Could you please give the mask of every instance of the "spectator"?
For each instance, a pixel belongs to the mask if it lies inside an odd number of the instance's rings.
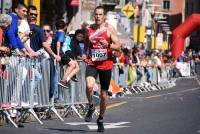
[[[12,21],[12,19],[9,15],[5,14],[0,14],[0,53],[3,54],[9,54],[10,50],[8,46],[3,46],[6,44],[3,43],[3,39],[4,37],[3,36],[4,32],[8,29]]]
[[[37,55],[40,55],[47,59],[49,58],[49,54],[50,54],[58,61],[60,60],[60,56],[59,58],[51,49],[51,47],[50,43],[45,42],[44,37],[44,33],[42,28],[36,24],[37,22],[37,14],[38,16],[37,8],[35,6],[31,5],[28,8],[28,20],[30,28],[31,34],[32,32],[30,39],[30,46],[33,50],[33,51],[37,52]]]
[[[8,46],[5,46],[4,42],[3,44],[3,40],[4,36],[3,38],[3,33],[7,30],[10,25],[12,21],[12,19],[9,15],[5,14],[0,14],[0,78],[2,75],[3,70],[2,63],[3,65],[1,58],[3,56],[6,54],[7,56],[10,52],[10,50]]]
[[[13,12],[9,14],[12,18],[12,22],[8,30],[5,34],[5,42],[9,44],[12,50],[14,50],[14,53],[15,51],[17,55],[21,57],[22,56],[29,55],[29,54],[25,48],[19,37],[18,32],[18,22],[19,18],[24,18],[25,14],[26,16],[27,10],[25,5],[21,3],[17,3],[17,4],[13,6]]]
[[[70,50],[66,51],[63,52],[61,48],[63,47],[63,44],[65,39],[65,35],[64,30],[65,22],[61,20],[60,20],[56,22],[56,32],[52,43],[52,47],[55,53],[59,56],[61,56],[61,63],[64,65],[68,65],[68,66],[65,72],[64,71],[64,75],[62,79],[62,80],[59,81],[58,84],[59,85],[65,88],[68,88],[68,83],[69,85],[70,79],[77,81],[77,78],[73,79],[73,76],[79,71],[79,67],[78,63],[74,60],[73,55],[72,55]]]
[[[19,18],[18,33],[21,40],[24,45],[24,46],[28,52],[30,57],[38,56],[38,54],[30,48],[30,37],[32,34],[32,32],[30,32],[30,28],[27,20],[27,7],[25,7],[24,10],[24,16]]]
[[[76,59],[83,60],[86,58],[84,54],[85,53],[84,50],[84,38],[85,40],[84,31],[81,29],[77,29],[79,30],[76,30],[74,37],[73,36],[71,44],[72,51]]]

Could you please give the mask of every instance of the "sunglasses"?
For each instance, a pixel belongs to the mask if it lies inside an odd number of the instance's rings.
[[[46,32],[48,32],[49,34],[50,30],[48,30],[44,29],[43,31]]]
[[[38,15],[39,14],[31,13],[30,12],[30,16],[34,16],[37,17]]]

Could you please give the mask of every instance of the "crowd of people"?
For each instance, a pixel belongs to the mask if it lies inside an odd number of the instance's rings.
[[[95,108],[92,101],[93,90],[95,82],[97,75],[99,75],[101,86],[101,96],[100,113],[99,117],[97,121],[99,133],[104,131],[103,120],[103,116],[106,108],[107,98],[107,93],[111,77],[112,63],[113,63],[112,56],[112,49],[116,50],[120,49],[120,44],[118,39],[116,30],[109,24],[105,23],[105,13],[104,8],[100,6],[95,9],[95,23],[89,26],[89,25],[81,29],[76,30],[74,34],[69,34],[66,30],[66,26],[65,22],[61,19],[56,20],[54,32],[49,24],[45,24],[41,27],[42,26],[37,25],[37,20],[38,12],[36,6],[31,5],[28,7],[22,3],[14,3],[12,8],[12,12],[5,14],[0,14],[1,40],[0,44],[1,60],[5,57],[11,56],[15,56],[19,57],[23,59],[23,57],[34,58],[39,57],[45,60],[50,59],[50,76],[51,80],[50,91],[50,97],[53,97],[56,91],[58,85],[64,88],[69,88],[70,80],[77,82],[79,81],[76,75],[79,70],[79,66],[76,60],[83,60],[87,64],[86,71],[86,92],[89,104],[89,110],[86,116],[85,121],[90,122],[92,118]],[[59,63],[61,65],[68,65],[61,80],[57,80],[55,62]],[[39,80],[43,77],[36,68],[35,71],[35,79]],[[1,61],[1,75],[4,70],[2,66],[3,63]]]
[[[123,69],[126,65],[128,68],[128,76],[127,87],[129,87],[134,84],[140,83],[143,81],[150,83],[154,82],[153,81],[153,68],[157,68],[161,78],[164,74],[166,76],[163,76],[169,79],[169,80],[176,77],[181,77],[182,75],[178,67],[177,68],[177,64],[182,63],[189,63],[191,72],[189,72],[193,75],[195,75],[195,62],[199,62],[200,60],[200,53],[199,51],[195,51],[191,49],[186,49],[178,59],[176,61],[173,57],[171,51],[167,50],[166,51],[158,50],[151,50],[143,49],[145,48],[138,46],[136,46],[132,48],[122,48],[123,53],[115,53],[115,61],[114,59],[115,65],[117,65],[118,66],[119,74],[124,74],[124,69]],[[143,80],[143,79],[145,75],[145,80]]]
[[[44,24],[42,27],[37,24],[37,20],[38,12],[36,7],[32,5],[28,7],[22,3],[14,3],[11,13],[0,15],[0,57],[1,61],[0,68],[0,77],[4,70],[3,61],[4,57],[13,55],[20,57],[27,57],[32,58],[39,57],[45,60],[50,60],[50,67],[51,69],[50,74],[51,78],[50,93],[50,97],[53,97],[58,85],[65,89],[69,88],[70,81],[79,82],[78,78],[76,75],[80,69],[77,60],[82,60],[87,64],[85,77],[86,81],[86,94],[87,96],[89,109],[84,120],[89,123],[92,119],[95,109],[92,98],[93,92],[96,82],[97,76],[99,76],[100,86],[100,113],[97,120],[98,132],[103,132],[104,130],[103,119],[106,107],[108,96],[108,91],[111,79],[111,74],[113,66],[113,63],[117,65],[119,69],[119,73],[123,73],[123,67],[128,65],[130,71],[127,85],[131,86],[134,81],[140,81],[142,77],[141,69],[144,69],[147,74],[147,82],[152,82],[152,73],[151,68],[154,67],[162,68],[164,66],[170,66],[170,69],[174,69],[169,71],[169,77],[174,77],[174,75],[179,73],[175,66],[176,62],[172,57],[171,52],[153,51],[147,51],[144,47],[138,48],[140,47],[127,48],[120,44],[116,29],[105,21],[105,16],[106,14],[104,8],[101,6],[96,7],[94,11],[94,24],[84,26],[82,29],[78,29],[72,34],[66,31],[66,25],[64,21],[59,19],[55,24],[55,30],[48,24]],[[190,50],[187,50],[177,61],[191,62],[191,67],[194,67],[192,61],[200,61],[200,54]],[[55,62],[59,63],[61,65],[66,65],[67,67],[61,80],[57,80]],[[41,79],[42,75],[36,72],[38,78]]]

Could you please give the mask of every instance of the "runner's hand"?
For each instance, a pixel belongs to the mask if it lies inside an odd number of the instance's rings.
[[[101,44],[107,47],[109,46],[109,44],[105,39],[101,39],[100,42]]]

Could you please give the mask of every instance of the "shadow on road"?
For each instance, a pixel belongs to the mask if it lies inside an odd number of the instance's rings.
[[[91,131],[80,129],[66,129],[52,128],[46,128],[49,130],[59,131],[66,132],[74,132],[87,133],[93,133],[97,131],[95,130],[93,131],[89,130]]]

